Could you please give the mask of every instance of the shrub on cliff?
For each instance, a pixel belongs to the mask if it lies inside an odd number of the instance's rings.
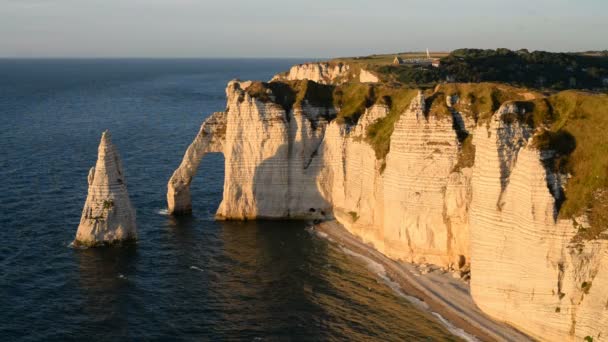
[[[559,53],[540,51],[529,52],[525,50],[513,51],[506,49],[489,50],[473,49],[458,49],[441,59],[441,70],[444,77],[448,75],[458,82],[472,82],[495,81],[533,87],[557,89],[580,88],[598,88],[603,87],[603,78],[608,76],[608,58],[601,55],[594,55]]]

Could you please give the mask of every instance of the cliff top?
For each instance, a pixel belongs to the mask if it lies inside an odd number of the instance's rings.
[[[529,52],[525,49],[514,51],[506,49],[487,50],[475,49],[458,49],[449,53],[443,52],[430,53],[432,59],[437,59],[439,63],[433,66],[425,53],[403,53],[332,59],[329,63],[346,63],[353,66],[353,70],[363,68],[379,75],[382,81],[421,86],[432,86],[443,81],[460,82],[498,82],[547,90],[584,89],[606,89],[608,85],[608,51],[579,53],[558,53],[542,51]],[[402,59],[402,64],[394,64],[395,57]]]
[[[422,91],[425,98],[425,116],[451,120],[454,109],[480,127],[488,124],[502,104],[512,102],[519,109],[517,113],[504,113],[501,120],[517,120],[536,130],[530,147],[551,151],[551,157],[545,161],[547,169],[569,176],[565,194],[558,204],[559,216],[565,218],[577,217],[584,213],[589,217],[591,228],[581,228],[579,237],[587,239],[596,238],[608,225],[608,145],[605,141],[605,133],[608,129],[608,94],[580,90],[542,91],[531,88],[496,82],[422,84],[411,84],[386,80],[376,83],[361,83],[355,78],[349,77],[339,84],[320,84],[309,80],[254,82],[245,90],[249,95],[264,102],[273,102],[280,105],[287,111],[305,105],[333,109],[325,111],[327,121],[337,120],[340,124],[355,125],[362,114],[373,105],[386,105],[390,113],[369,126],[363,139],[374,149],[377,159],[384,159],[390,148],[390,140],[396,122],[418,92]],[[474,141],[463,136],[461,141],[462,157],[455,169],[474,166]],[[448,108],[448,99],[454,99],[453,104]],[[349,73],[357,69],[351,66]]]

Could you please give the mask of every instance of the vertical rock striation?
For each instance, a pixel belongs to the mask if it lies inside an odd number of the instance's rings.
[[[390,107],[379,104],[369,106],[354,125],[338,122],[333,104],[311,106],[306,99],[298,106],[285,105],[269,87],[260,98],[245,91],[251,83],[231,81],[227,88],[227,109],[208,118],[169,183],[168,200],[170,213],[182,213],[191,211],[189,187],[201,157],[207,152],[222,152],[225,157],[224,195],[216,216],[223,219],[283,218],[336,218],[350,231],[388,256],[406,261],[432,263],[466,272],[471,267],[471,295],[482,310],[498,320],[505,321],[542,340],[581,340],[587,336],[600,340],[608,334],[608,243],[605,239],[578,241],[573,238],[578,230],[573,220],[557,219],[556,210],[565,177],[546,167],[543,161],[552,151],[540,151],[531,145],[535,132],[527,123],[524,110],[515,102],[506,102],[495,112],[473,113],[470,105],[460,106],[466,113],[456,111],[459,96],[446,96],[446,110],[429,109],[421,92],[403,113],[398,113],[390,141],[390,150],[384,159],[378,159],[366,136],[369,126],[389,116]],[[304,67],[281,77],[318,79],[328,83],[332,78],[312,67]]]
[[[137,236],[135,211],[132,206],[129,198],[121,162],[117,151],[111,141],[110,132],[104,131],[98,149],[98,158],[95,166],[90,169],[88,177],[88,193],[74,242],[74,245],[89,247],[108,244],[128,240],[135,240]]]
[[[571,220],[555,219],[556,200],[551,191],[558,176],[545,169],[543,160],[547,155],[529,146],[532,129],[525,124],[503,120],[504,115],[523,112],[518,107],[508,103],[498,110],[488,127],[479,127],[475,135],[477,149],[472,181],[472,197],[470,213],[471,227],[471,292],[476,303],[485,312],[496,319],[508,322],[538,339],[551,341],[563,340],[580,341],[589,336],[599,340],[608,332],[608,294],[605,290],[608,279],[608,240],[599,240],[574,242],[573,238],[577,231]]]
[[[201,159],[208,152],[222,152],[225,158],[225,175],[223,199],[216,213],[217,219],[292,218],[322,218],[331,212],[330,207],[317,190],[315,174],[321,166],[316,155],[327,124],[326,116],[336,109],[312,107],[306,103],[296,108],[286,108],[272,101],[262,101],[245,92],[250,82],[231,81],[226,89],[227,101],[227,112],[217,113],[205,120],[197,136],[188,149],[181,164],[168,182],[168,211],[173,214],[191,213],[191,201],[189,188]]]
[[[369,144],[361,139],[369,125],[388,113],[388,108],[376,105],[368,109],[351,132],[342,131],[337,123],[330,124],[332,136],[326,136],[321,156],[326,167],[318,186],[329,188],[324,191],[331,200],[335,217],[351,231],[388,256],[413,262],[430,262],[448,267],[468,261],[468,221],[466,215],[470,168],[454,172],[459,152],[459,142],[451,118],[437,117],[426,111],[424,95],[419,94],[397,121],[391,138],[390,149],[385,161],[377,160],[375,153]]]

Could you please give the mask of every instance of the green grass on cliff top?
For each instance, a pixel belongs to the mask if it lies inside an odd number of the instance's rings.
[[[503,120],[518,120],[538,130],[532,141],[533,146],[539,149],[556,151],[556,155],[544,163],[549,170],[571,175],[565,187],[565,199],[559,205],[559,218],[571,218],[586,213],[590,220],[591,228],[581,230],[576,238],[589,239],[597,238],[603,230],[608,229],[608,137],[608,94],[569,90],[547,95],[533,90],[496,83],[452,83],[440,85],[433,90],[427,90],[427,107],[431,115],[444,116],[449,115],[445,99],[445,95],[456,95],[461,99],[454,107],[461,113],[475,120],[478,125],[486,125],[503,102],[513,101],[526,109],[525,113],[503,115]],[[463,150],[475,151],[464,140]],[[465,160],[459,161],[470,167],[470,156]]]
[[[330,61],[333,62],[339,62],[351,64],[371,65],[375,66],[388,65],[393,63],[394,58],[398,56],[403,59],[427,58],[426,52],[399,52],[401,53],[387,54],[376,54],[367,56],[355,57],[350,57],[336,58]],[[440,58],[448,56],[450,52],[430,52],[431,58]]]
[[[552,121],[547,132],[538,136],[535,142],[539,148],[550,148],[556,150],[560,153],[552,162],[551,167],[558,168],[573,175],[567,182],[565,193],[565,199],[560,209],[560,217],[570,218],[587,212],[592,228],[580,231],[579,237],[586,239],[596,238],[604,230],[608,228],[608,139],[606,133],[608,129],[608,94],[597,94],[568,90],[547,97],[547,116],[551,116]]]

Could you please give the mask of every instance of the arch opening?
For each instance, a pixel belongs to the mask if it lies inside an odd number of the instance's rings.
[[[195,215],[213,218],[215,215],[223,198],[225,166],[225,161],[224,154],[220,152],[212,152],[204,155],[198,168],[197,174],[193,178],[190,185],[190,192],[192,199],[192,211]]]

